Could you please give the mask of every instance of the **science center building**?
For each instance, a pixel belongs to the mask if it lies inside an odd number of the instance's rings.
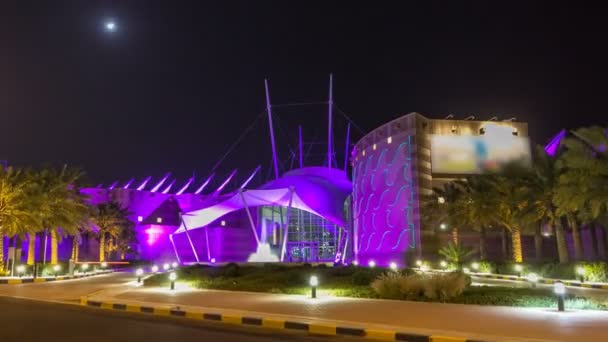
[[[219,182],[219,186],[211,187],[212,175],[197,184],[193,177],[178,188],[168,174],[154,182],[148,177],[136,183],[132,180],[123,185],[83,189],[93,203],[116,201],[130,210],[138,235],[138,258],[149,260],[178,260],[182,263],[259,262],[321,262],[374,264],[387,267],[391,261],[401,266],[409,263],[406,256],[421,253],[421,230],[419,196],[432,193],[432,188],[451,180],[497,168],[503,163],[514,160],[530,161],[530,149],[526,123],[511,121],[476,121],[471,117],[464,120],[442,119],[429,119],[417,113],[411,113],[380,126],[354,144],[349,156],[352,178],[342,169],[326,166],[303,166],[280,174],[275,166],[275,178],[258,187],[249,187],[249,183],[261,169],[257,167],[244,182],[231,189],[226,187],[236,174],[236,170]],[[329,143],[328,155],[334,154]]]

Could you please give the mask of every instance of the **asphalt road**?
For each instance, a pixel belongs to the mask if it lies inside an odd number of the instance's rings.
[[[189,341],[261,342],[276,341],[355,341],[351,339],[334,337],[310,336],[299,333],[288,333],[260,328],[246,328],[218,323],[208,323],[180,318],[162,317],[125,313],[58,303],[50,303],[5,297],[0,297],[0,342],[27,342],[32,341],[57,342],[95,342],[110,341],[114,342]]]

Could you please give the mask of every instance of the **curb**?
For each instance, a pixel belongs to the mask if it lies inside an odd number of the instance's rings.
[[[514,281],[525,282],[529,282],[528,279],[515,276],[500,275],[486,274],[468,273],[468,275],[476,277],[494,279],[509,280]],[[562,283],[567,286],[588,288],[608,290],[608,284],[596,284],[584,283],[573,281],[567,281],[562,281]],[[546,284],[553,284],[558,280],[547,278],[546,279],[540,278],[537,283]]]
[[[428,342],[482,342],[482,341],[453,336],[415,334],[393,330],[367,329],[358,327],[351,327],[339,325],[302,322],[272,318],[222,314],[217,312],[196,312],[177,309],[171,309],[164,307],[157,307],[88,300],[86,296],[82,296],[79,305],[117,311],[164,316],[168,316],[241,325],[252,327],[259,327],[300,332],[316,335],[359,337],[369,339],[389,341]]]
[[[43,277],[35,278],[27,278],[5,279],[0,279],[0,285],[11,285],[31,283],[37,283],[59,281],[77,279],[90,277],[98,275],[111,273],[114,271],[101,271],[94,273],[82,275],[66,276],[51,277],[41,278]]]

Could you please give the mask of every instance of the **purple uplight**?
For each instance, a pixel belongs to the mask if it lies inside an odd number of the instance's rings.
[[[151,179],[151,176],[148,177],[138,186],[136,190],[139,191],[143,190],[147,184]]]
[[[115,188],[118,183],[118,181],[116,181],[112,183],[108,188],[108,190],[111,190]]]
[[[175,183],[176,181],[177,180],[173,180],[161,193],[163,194],[167,194]]]
[[[232,179],[236,174],[237,173],[237,169],[234,169],[232,172],[224,182],[215,190],[214,195],[219,195],[224,188]]]
[[[194,181],[194,177],[191,177],[187,182],[176,194],[176,195],[180,195],[186,191]]]
[[[549,155],[554,157],[557,152],[557,150],[560,145],[561,141],[562,141],[566,134],[566,130],[565,129],[560,131],[557,135],[553,137],[549,143],[544,147],[544,151]]]
[[[134,182],[134,178],[133,178],[127,182],[123,187],[123,189],[128,189],[130,185]]]
[[[151,227],[153,228],[146,229],[145,232],[147,235],[147,240],[146,240],[148,245],[153,245],[158,239],[162,233],[162,230],[157,228]]]
[[[171,173],[167,173],[151,191],[151,192],[155,192],[158,191],[158,190],[169,177]]]
[[[215,173],[212,173],[207,179],[195,192],[196,196],[197,195],[203,191],[204,189],[209,183],[215,175]]]
[[[241,185],[240,189],[241,189],[245,188],[248,184],[259,171],[261,168],[260,164],[259,166],[256,167],[256,168],[243,184]]]

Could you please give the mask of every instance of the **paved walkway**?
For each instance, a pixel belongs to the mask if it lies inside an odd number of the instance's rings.
[[[129,289],[115,290],[110,294],[102,292],[89,298],[95,300],[113,300],[114,302],[137,303],[145,302],[151,304],[185,308],[202,307],[222,310],[245,311],[313,320],[337,320],[361,326],[390,327],[398,327],[404,330],[423,333],[438,331],[453,334],[500,341],[519,340],[590,341],[608,341],[608,312],[592,311],[570,311],[561,313],[548,309],[517,308],[379,300],[344,298],[338,298],[322,295],[315,300],[302,296],[204,290],[197,290],[178,287],[174,292],[164,288],[132,287]]]

